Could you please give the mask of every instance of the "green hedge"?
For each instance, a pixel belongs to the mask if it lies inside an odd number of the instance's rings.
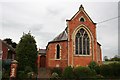
[[[99,65],[94,62],[93,62],[91,63],[90,63],[88,67],[84,67],[80,66],[75,68],[70,67],[70,66],[65,68],[64,72],[63,73],[63,78],[92,78],[90,77],[95,78],[97,78],[95,77],[100,78],[120,78],[120,73],[119,75],[120,71],[120,63],[115,63],[105,64]]]
[[[120,63],[111,63],[109,64],[104,64],[100,66],[100,74],[104,76],[105,77],[120,77],[120,73],[119,75],[120,69]]]
[[[74,78],[75,78],[73,70],[74,69],[70,66],[69,66],[64,69],[62,77],[65,78],[69,79]]]
[[[97,67],[98,65],[95,61],[91,61],[89,65],[87,66],[91,69],[95,69],[96,65]]]
[[[74,69],[75,77],[78,78],[88,78],[95,77],[96,74],[94,70],[93,70],[88,67],[84,67],[80,66],[81,67],[77,67]]]

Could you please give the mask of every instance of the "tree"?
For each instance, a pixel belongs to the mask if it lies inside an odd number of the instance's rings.
[[[108,57],[106,56],[104,56],[104,61],[108,61]]]
[[[7,38],[2,41],[6,41],[6,43],[10,45],[14,48],[16,48],[17,44],[16,43],[11,40],[13,39]]]
[[[4,42],[5,40],[7,44],[11,45],[12,43],[12,39],[8,38],[4,39]]]
[[[37,49],[36,42],[33,36],[29,33],[27,34],[23,34],[23,37],[22,35],[21,39],[18,44],[16,48],[16,59],[18,62],[18,70],[22,71],[26,71],[26,67],[28,67],[28,66],[33,69],[32,70],[33,72],[37,72],[36,71],[37,68],[35,64],[37,57]]]

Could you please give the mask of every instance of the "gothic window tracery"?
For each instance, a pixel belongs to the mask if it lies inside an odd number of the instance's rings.
[[[77,33],[75,37],[75,54],[78,55],[89,55],[90,53],[90,47],[89,49],[90,45],[90,43],[89,45],[90,40],[87,32],[82,28],[77,32]]]

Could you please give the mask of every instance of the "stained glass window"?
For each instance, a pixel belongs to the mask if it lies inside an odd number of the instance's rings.
[[[89,41],[90,43],[90,40],[88,34],[82,27],[77,33],[75,37],[75,54],[80,55],[89,55],[90,53],[90,48],[89,50],[90,45]]]

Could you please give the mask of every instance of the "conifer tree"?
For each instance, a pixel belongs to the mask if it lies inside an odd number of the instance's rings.
[[[36,72],[36,70],[37,68],[35,63],[37,58],[37,49],[36,42],[33,36],[29,33],[27,34],[23,34],[23,37],[22,35],[21,39],[18,44],[16,48],[16,59],[18,62],[18,69],[21,71],[26,71],[27,69],[26,70],[27,67],[31,68],[31,71]]]

